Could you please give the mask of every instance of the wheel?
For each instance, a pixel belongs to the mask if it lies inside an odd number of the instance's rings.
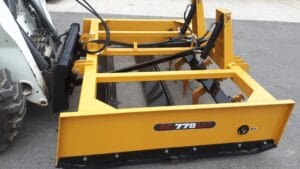
[[[0,151],[2,151],[8,147],[12,142],[17,135],[18,134],[18,130],[22,125],[23,120],[26,112],[26,100],[25,95],[23,95],[21,84],[17,82],[13,82],[11,78],[10,73],[7,69],[0,69]]]

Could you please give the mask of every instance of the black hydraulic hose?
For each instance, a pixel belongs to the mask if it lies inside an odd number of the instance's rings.
[[[187,16],[184,16],[184,19],[185,21],[183,25],[180,30],[181,35],[185,35],[187,30],[188,29],[194,15],[195,15],[196,11],[196,5],[192,4],[190,5],[189,5],[186,10],[185,13],[186,14],[187,9],[188,11],[188,8],[190,8],[189,12]]]
[[[173,42],[169,43],[159,44],[155,46],[154,45],[142,46],[137,46],[141,48],[146,48],[161,47],[189,47],[191,46],[191,42],[185,41],[179,41],[177,42]]]
[[[187,47],[191,46],[192,41],[188,41],[188,39],[182,38],[176,38],[164,42],[146,43],[142,44],[138,44],[137,48],[144,48],[161,47]],[[118,41],[112,41],[111,39],[110,44],[113,45],[119,45],[119,46],[132,48],[134,45],[131,43],[122,42]],[[202,46],[200,45],[208,40],[205,38],[199,38],[201,39],[197,39],[197,42],[198,46]],[[92,40],[94,41],[89,41],[92,42],[98,43],[102,43],[105,41],[103,40]]]
[[[158,64],[172,60],[183,57],[189,55],[193,55],[194,53],[194,49],[189,50],[185,51],[184,51],[171,56],[165,57],[158,59],[153,60],[146,62],[138,64],[136,64],[136,65],[121,69],[113,71],[113,73],[120,72],[128,72],[141,69],[147,67]]]
[[[138,47],[141,48],[160,47],[184,47],[192,45],[190,44],[192,43],[186,40],[190,40],[191,42],[191,38],[185,37],[177,37],[179,38],[174,38],[166,41],[160,42],[146,43],[138,44]],[[214,27],[216,23],[215,22],[211,24],[209,28],[201,37],[197,39],[197,43],[199,47],[202,43],[207,42],[207,40],[209,39],[205,38]],[[131,49],[134,45],[132,43],[128,43],[119,41],[116,41],[110,40],[110,44],[113,45],[117,45],[125,47],[130,47]],[[93,40],[89,42],[99,43],[103,43],[106,41],[104,40]]]
[[[186,47],[191,46],[191,42],[184,40],[180,40],[182,41],[166,42],[151,43],[145,44],[138,44],[137,48],[144,48],[161,47]],[[126,43],[117,41],[110,41],[110,44],[113,45],[119,45],[119,46],[132,48],[134,45],[130,43]],[[93,42],[98,43],[102,43],[105,41],[103,40],[93,40],[95,41],[90,41]],[[201,43],[203,43],[203,41],[198,41]]]
[[[100,49],[95,51],[91,51],[87,50],[87,53],[91,54],[95,54],[100,52],[104,50],[107,46],[109,46],[113,44],[128,47],[133,47],[133,44],[129,43],[115,41],[111,41],[110,38],[110,30],[108,26],[104,20],[103,19],[91,5],[85,0],[76,0],[76,3],[77,2],[95,16],[100,19],[105,31],[106,35],[106,36],[105,40],[94,40],[89,42],[91,42],[100,43],[98,44],[103,44],[103,45]],[[180,38],[175,38],[167,41],[161,42],[148,43],[142,44],[138,44],[138,47],[142,48],[153,47],[172,47],[187,46],[192,43],[184,42],[181,41],[188,38],[186,37],[178,37]],[[180,30],[181,34],[184,35],[189,27],[191,21],[196,11],[196,7],[193,3],[187,7],[184,16],[185,23]],[[209,32],[208,30],[201,38],[197,39],[197,43],[202,43],[206,41],[205,37]],[[189,9],[188,15],[186,16],[188,9]],[[175,43],[170,43],[172,42],[177,42]]]
[[[178,42],[180,40],[188,39],[185,37],[178,37],[180,38],[175,38],[165,41],[161,42],[157,42],[149,43],[138,44],[138,47],[142,47],[140,48],[147,47],[160,47],[158,46],[173,42]],[[117,41],[110,40],[110,44],[118,45],[123,46],[129,47],[133,47],[133,44],[131,43],[129,43]],[[103,40],[91,40],[93,41],[89,41],[92,42],[98,43],[102,43],[105,41]]]
[[[203,59],[207,59],[207,58],[209,54],[209,53],[214,46],[216,41],[220,34],[223,28],[224,24],[224,18],[223,14],[222,14],[219,19],[216,23],[215,27],[209,39],[208,40],[208,41],[202,52],[200,57]]]
[[[100,20],[102,25],[103,25],[106,35],[106,38],[104,42],[102,47],[98,50],[94,51],[91,51],[87,50],[87,53],[91,54],[95,54],[100,52],[104,50],[106,47],[110,45],[110,30],[107,24],[104,20],[92,6],[85,0],[76,0],[76,2],[77,2],[86,9],[90,12]]]
[[[161,45],[168,44],[166,43],[178,42],[179,40],[183,40],[187,38],[185,37],[180,37],[178,38],[174,38],[166,41],[160,42],[148,43],[140,44],[137,46],[142,48],[145,47],[159,47]]]
[[[190,50],[189,50],[182,52],[176,54],[171,56],[162,58],[139,64],[125,68],[113,71],[114,72],[127,72],[137,70],[146,67],[162,63],[168,61],[173,60],[178,58],[183,57],[190,55],[194,55],[194,50],[194,49]],[[207,59],[209,53],[214,46],[216,41],[220,34],[223,28],[224,24],[224,17],[225,16],[221,15],[211,35],[208,40],[207,44],[203,47],[197,47],[195,50],[202,50],[200,57],[205,60],[206,59]],[[195,69],[197,66],[199,70],[203,68],[203,65],[199,65],[199,68],[194,62],[192,66]]]
[[[205,40],[205,38],[213,29],[216,23],[215,21],[214,23],[212,23],[207,31],[199,38],[197,39],[200,40]]]

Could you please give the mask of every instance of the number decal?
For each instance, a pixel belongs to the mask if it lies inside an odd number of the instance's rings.
[[[200,129],[211,128],[215,127],[216,123],[212,121],[207,121],[209,122],[191,122],[177,123],[173,123],[157,124],[154,126],[154,130],[158,131],[175,130],[181,130],[196,129]]]
[[[195,129],[196,127],[196,123],[192,122],[194,123],[176,123],[175,122],[176,130],[185,129]]]
[[[182,124],[178,123],[176,124],[175,125],[177,130],[181,128]]]

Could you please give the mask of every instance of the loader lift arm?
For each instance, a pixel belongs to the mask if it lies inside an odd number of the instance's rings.
[[[291,100],[277,100],[247,74],[248,66],[242,59],[234,55],[233,49],[231,13],[227,10],[217,9],[216,14],[216,24],[214,30],[205,41],[198,43],[197,39],[206,34],[202,0],[191,0],[195,12],[191,7],[189,14],[195,13],[190,17],[185,17],[187,22],[172,20],[109,19],[104,21],[97,19],[84,19],[83,30],[80,40],[83,44],[87,54],[85,59],[75,61],[72,72],[83,76],[83,81],[78,110],[74,112],[64,112],[60,114],[59,120],[57,154],[57,166],[70,168],[83,167],[99,167],[134,164],[158,161],[232,155],[251,154],[268,150],[277,146],[295,103]],[[169,80],[195,80],[201,83],[207,92],[212,95],[216,103],[212,104],[177,105],[135,108],[114,108],[107,99],[97,100],[97,85],[124,82],[138,82],[167,81]],[[139,63],[133,66],[118,70],[105,69],[108,72],[98,72],[102,58],[111,58],[115,56],[133,56],[137,57],[154,56],[162,56],[162,58]],[[149,72],[128,72],[135,70],[142,69],[175,59],[182,58],[184,63],[189,64],[192,70]],[[245,94],[249,98],[244,102],[238,102],[242,98],[226,96],[220,87],[220,79],[231,79]],[[208,58],[218,65],[218,69],[206,69]],[[107,25],[110,31],[109,44],[107,42],[107,30],[103,24]],[[192,25],[185,30],[184,26],[191,21]],[[181,39],[175,46],[173,39]],[[200,54],[200,60],[194,56]]]

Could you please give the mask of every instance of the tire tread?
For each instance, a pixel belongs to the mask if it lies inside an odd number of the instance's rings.
[[[23,95],[22,90],[20,83],[16,82],[13,82],[11,78],[10,73],[7,69],[0,69],[0,151],[2,151],[6,149],[13,141],[18,134],[18,131],[22,125],[26,112],[26,97]]]

